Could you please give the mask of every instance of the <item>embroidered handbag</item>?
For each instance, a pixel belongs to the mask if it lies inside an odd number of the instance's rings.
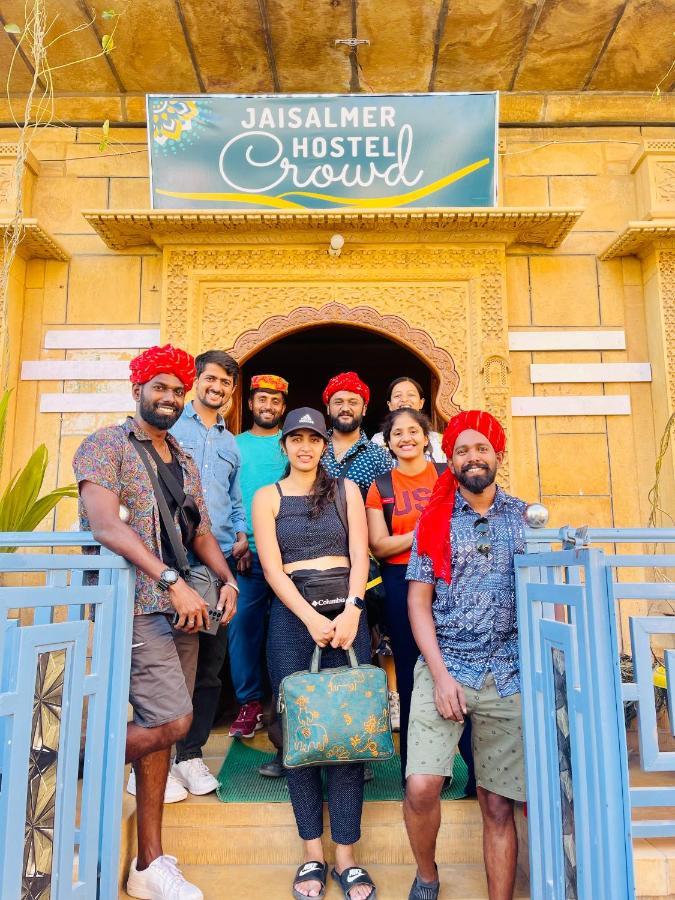
[[[284,766],[288,768],[386,760],[395,754],[390,722],[386,674],[383,669],[369,664],[360,665],[352,648],[348,650],[349,665],[320,670],[322,648],[316,645],[308,671],[297,672],[285,677],[280,683],[278,706],[282,721]]]

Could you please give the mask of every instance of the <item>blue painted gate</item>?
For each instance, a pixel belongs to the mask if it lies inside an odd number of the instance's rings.
[[[634,681],[622,684],[619,662],[620,630],[618,621],[624,601],[639,600],[643,603],[675,599],[675,584],[658,574],[675,568],[675,554],[636,553],[611,554],[590,545],[601,542],[624,545],[675,544],[675,530],[563,530],[559,532],[528,532],[528,553],[516,558],[516,581],[520,637],[523,713],[528,801],[531,896],[539,900],[626,900],[635,896],[632,837],[675,836],[675,821],[648,819],[631,822],[633,808],[675,806],[675,787],[630,787],[624,709],[624,701],[637,701],[641,768],[645,771],[675,770],[675,753],[659,751],[654,697],[651,634],[675,634],[675,619],[663,615],[629,615]],[[675,650],[665,650],[666,675],[675,676]],[[559,551],[549,547],[557,541],[563,545]],[[671,691],[671,730],[674,722]]]
[[[121,558],[105,552],[92,556],[96,544],[89,534],[0,534],[0,547],[17,547],[16,553],[0,553],[0,879],[2,900],[31,900],[47,896],[55,900],[110,900],[118,895],[119,848],[135,570]],[[78,767],[83,769],[82,783],[78,790]]]

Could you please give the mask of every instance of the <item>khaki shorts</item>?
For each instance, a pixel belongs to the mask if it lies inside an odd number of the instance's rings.
[[[194,687],[199,647],[199,636],[175,630],[171,624],[169,615],[162,613],[135,615],[133,626],[129,699],[134,711],[133,722],[142,727],[156,727],[178,719],[192,712],[192,695]]]
[[[511,799],[522,801],[526,800],[520,693],[503,698],[499,696],[492,675],[488,674],[482,688],[477,690],[464,686],[468,715],[472,725],[472,746],[477,784],[486,790]],[[432,676],[426,664],[419,660],[415,668],[408,735],[408,754],[406,775],[419,774],[451,776],[455,754],[465,724],[441,717],[434,702]]]

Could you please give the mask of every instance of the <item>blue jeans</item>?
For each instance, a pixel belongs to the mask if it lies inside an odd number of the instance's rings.
[[[252,552],[252,564],[247,574],[237,574],[237,580],[239,591],[236,614],[228,628],[228,641],[231,676],[237,701],[240,705],[255,700],[261,700],[264,692],[262,669],[262,658],[268,609],[274,595],[265,580],[262,568],[257,554]]]

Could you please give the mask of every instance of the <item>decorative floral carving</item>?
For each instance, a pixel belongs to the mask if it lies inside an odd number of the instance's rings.
[[[656,201],[669,204],[675,202],[675,161],[658,161],[654,167],[654,182]]]

